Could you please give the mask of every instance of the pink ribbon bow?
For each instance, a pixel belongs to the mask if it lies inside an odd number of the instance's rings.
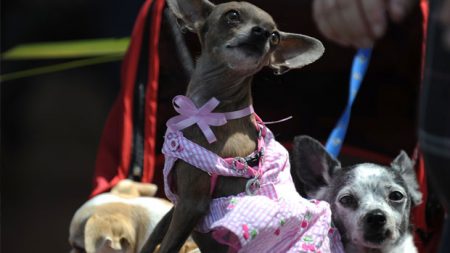
[[[217,113],[211,112],[221,103],[216,98],[212,98],[198,109],[193,102],[187,96],[177,95],[172,101],[174,108],[180,115],[175,116],[167,121],[167,127],[173,130],[179,131],[195,124],[197,124],[209,143],[213,143],[217,140],[210,126],[221,126],[227,123],[227,119],[235,119],[243,117],[253,113],[253,108],[251,105],[248,107],[241,110],[228,113]]]

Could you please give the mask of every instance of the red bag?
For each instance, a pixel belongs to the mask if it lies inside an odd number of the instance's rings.
[[[158,47],[160,28],[164,4],[164,0],[147,0],[142,6],[135,23],[133,30],[129,47],[122,64],[121,81],[122,85],[120,93],[114,104],[106,122],[99,146],[94,177],[94,188],[91,197],[103,192],[107,191],[119,181],[128,177],[144,182],[152,182],[155,164],[155,139],[159,68]]]

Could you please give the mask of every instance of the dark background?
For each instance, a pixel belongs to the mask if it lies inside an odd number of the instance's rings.
[[[1,251],[6,253],[25,252],[68,252],[68,227],[72,214],[87,198],[90,192],[97,147],[108,112],[120,88],[120,61],[1,83]],[[269,69],[258,74],[254,82],[254,96],[256,112],[266,121],[277,120],[292,115],[294,119],[271,127],[279,140],[287,144],[297,134],[308,134],[320,140],[325,140],[343,109],[347,100],[348,77],[354,50],[340,47],[329,42],[319,34],[311,19],[309,0],[253,0],[262,8],[269,11],[277,22],[281,30],[306,34],[321,39],[326,48],[326,53],[319,61],[301,70],[292,71],[282,76],[274,76]],[[355,104],[346,142],[348,146],[378,154],[380,156],[362,156],[347,150],[341,158],[348,163],[361,159],[394,158],[402,148],[411,154],[416,142],[417,95],[419,90],[421,39],[420,12],[418,8],[400,25],[391,25],[385,38],[377,43],[367,76]],[[78,0],[69,1],[47,0],[2,0],[1,5],[1,53],[18,44],[45,41],[56,41],[130,36],[134,20],[142,1],[100,0],[96,1]],[[179,72],[178,58],[174,57],[172,39],[164,22],[160,44],[161,69],[159,100],[158,144],[161,144],[165,120],[173,113],[169,106],[171,97],[184,91],[186,80]],[[62,61],[1,61],[1,74]],[[198,45],[194,35],[185,35],[194,56],[198,54]]]

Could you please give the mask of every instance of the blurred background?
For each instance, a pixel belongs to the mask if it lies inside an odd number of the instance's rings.
[[[6,253],[25,252],[69,252],[68,229],[72,215],[90,194],[97,147],[106,117],[120,89],[120,61],[116,61],[47,74],[1,82],[1,251]],[[411,15],[399,25],[391,24],[386,36],[376,44],[367,75],[355,104],[341,160],[348,164],[362,160],[386,163],[403,149],[412,155],[416,142],[417,101],[419,89],[421,42],[421,18],[418,6]],[[270,70],[264,70],[255,77],[253,89],[256,112],[266,121],[276,120],[292,115],[293,119],[270,127],[278,139],[288,146],[294,135],[306,134],[325,142],[347,102],[349,72],[355,50],[340,47],[328,41],[320,35],[312,20],[310,0],[252,0],[261,8],[269,11],[283,31],[302,33],[319,38],[325,44],[326,52],[319,61],[300,70],[291,71],[282,76],[274,76]],[[135,19],[143,0],[58,1],[54,0],[1,0],[1,53],[20,44],[38,42],[76,40],[98,38],[122,38],[130,35]],[[168,31],[167,23],[163,20],[160,45],[161,62],[158,119],[157,150],[160,150],[165,122],[173,113],[169,103],[173,96],[184,92],[188,80],[179,71],[179,59],[173,55],[173,39]],[[1,74],[64,62],[68,60],[41,60],[13,61],[1,60]],[[184,34],[192,55],[199,55],[199,46],[194,35]],[[157,167],[155,182],[161,185],[161,167]]]

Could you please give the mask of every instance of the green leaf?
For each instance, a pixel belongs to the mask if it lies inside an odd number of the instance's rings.
[[[73,58],[92,57],[110,55],[123,55],[127,50],[130,39],[126,38],[114,39],[116,38],[110,38],[106,39],[96,39],[72,41],[52,42],[43,42],[19,45],[9,50],[2,54],[2,60],[29,60],[50,59]]]

